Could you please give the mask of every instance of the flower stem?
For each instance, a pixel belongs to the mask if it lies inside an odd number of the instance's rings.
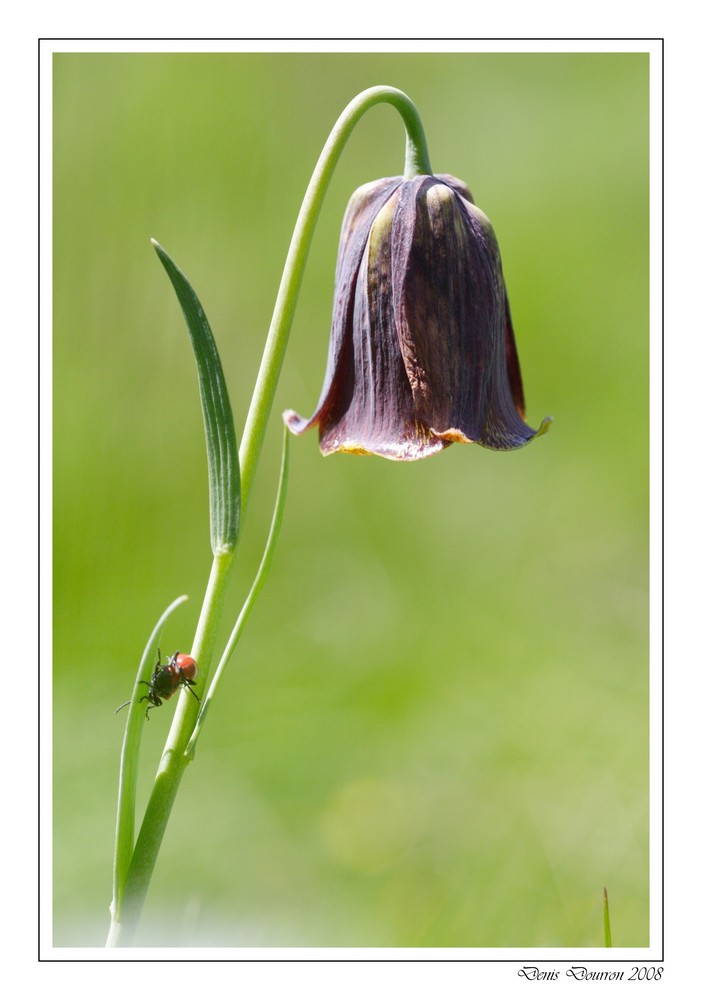
[[[378,103],[389,103],[401,113],[406,131],[405,177],[431,172],[424,130],[415,106],[405,94],[395,88],[380,86],[364,91],[349,104],[337,121],[323,149],[307,189],[292,237],[263,356],[239,452],[241,479],[241,520],[246,510],[272,407],[312,238],[323,200],[339,157],[354,127],[365,112]],[[180,697],[120,898],[115,903],[107,946],[125,946],[132,942],[169,817],[185,767],[193,757],[185,752],[197,721],[198,703],[187,690]],[[233,561],[231,549],[215,556],[191,654],[198,662],[203,691],[213,655],[216,631],[221,616],[224,596]]]
[[[402,91],[386,86],[378,86],[364,91],[351,101],[335,124],[323,149],[309,183],[294,230],[287,257],[258,377],[241,442],[240,452],[242,517],[245,512],[276,390],[313,234],[332,175],[344,147],[353,129],[365,112],[379,103],[390,103],[402,116],[406,132],[405,177],[410,178],[419,174],[431,174],[431,169],[424,130],[415,105]]]

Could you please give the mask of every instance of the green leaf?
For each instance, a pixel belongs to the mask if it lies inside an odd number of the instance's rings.
[[[194,757],[195,747],[211,701],[225,667],[230,659],[250,614],[268,576],[275,552],[282,525],[287,493],[289,470],[289,434],[286,427],[284,433],[283,448],[278,489],[268,537],[260,565],[248,596],[242,608],[208,689],[207,694],[199,714],[185,753],[190,758]]]
[[[160,245],[152,240],[155,249],[170,279],[184,313],[197,364],[201,401],[205,426],[209,479],[211,544],[214,555],[233,550],[238,536],[241,500],[240,471],[234,423],[224,374],[213,335],[200,301],[186,277]]]
[[[139,752],[145,716],[145,708],[139,708],[139,698],[143,691],[139,686],[141,682],[150,680],[162,631],[167,620],[176,608],[188,599],[184,594],[169,605],[158,620],[144,649],[134,684],[131,700],[116,710],[129,706],[121,755],[113,875],[113,900],[111,909],[114,915],[118,912],[123,888],[131,860],[134,847],[135,810]]]

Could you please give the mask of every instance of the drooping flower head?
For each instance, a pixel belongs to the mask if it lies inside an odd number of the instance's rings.
[[[335,296],[328,364],[319,404],[309,421],[289,410],[283,415],[291,431],[298,434],[318,424],[321,453],[346,452],[378,455],[399,461],[425,458],[454,442],[477,443],[490,449],[509,450],[521,447],[548,428],[547,419],[536,432],[524,422],[524,400],[520,371],[496,238],[488,218],[475,206],[466,185],[450,175],[420,175],[408,180],[401,177],[387,178],[362,186],[352,196],[343,222],[336,273]]]

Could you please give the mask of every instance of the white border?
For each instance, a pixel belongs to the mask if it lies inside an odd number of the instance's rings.
[[[661,175],[662,136],[660,130],[662,55],[658,40],[579,39],[523,41],[498,39],[472,40],[377,39],[357,41],[347,40],[190,39],[165,41],[145,39],[82,39],[47,41],[41,45],[41,264],[42,274],[41,343],[43,478],[42,507],[42,740],[42,893],[41,920],[43,960],[109,962],[145,962],[175,962],[185,984],[191,973],[180,963],[216,961],[256,962],[251,968],[258,971],[268,963],[286,963],[280,969],[310,969],[309,962],[319,962],[318,969],[334,969],[330,962],[346,962],[343,977],[348,987],[356,978],[347,963],[373,968],[373,981],[379,985],[385,977],[384,969],[394,969],[392,980],[396,988],[399,967],[409,968],[413,990],[424,981],[427,994],[436,995],[443,976],[438,970],[443,963],[449,970],[471,964],[470,984],[482,968],[493,986],[497,979],[517,982],[516,966],[507,965],[507,976],[495,974],[496,963],[523,963],[561,969],[560,982],[564,980],[567,964],[607,962],[602,968],[620,969],[623,961],[638,963],[656,961],[661,955],[661,743],[660,725],[661,713],[661,565],[660,496],[662,476],[660,457],[662,416],[660,355],[662,315],[661,266]],[[125,52],[403,52],[649,52],[651,76],[651,416],[651,578],[652,582],[651,665],[651,944],[648,949],[180,949],[176,960],[170,949],[125,949],[115,953],[94,949],[54,949],[46,945],[51,939],[50,887],[51,883],[51,736],[49,728],[51,693],[46,664],[50,663],[50,499],[47,490],[50,479],[50,443],[51,219],[51,56],[64,51]],[[329,977],[336,995],[346,995],[336,972]],[[321,970],[313,975],[320,982],[328,978]],[[151,976],[143,974],[144,987]]]
[[[539,39],[532,42],[498,38],[470,39],[374,38],[357,40],[351,39],[273,39],[253,38],[199,38],[162,40],[145,38],[85,38],[65,40],[47,40],[46,45],[50,45],[50,53],[59,52],[232,53],[436,53],[531,53],[649,52],[654,58],[655,40],[649,39]]]

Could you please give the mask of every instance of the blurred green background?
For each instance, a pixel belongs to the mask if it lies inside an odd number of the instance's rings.
[[[602,886],[609,890],[614,946],[648,945],[648,60],[646,54],[64,54],[54,56],[54,410],[55,416],[54,887],[55,945],[103,945],[107,931],[119,751],[125,719],[112,710],[129,695],[143,645],[160,612],[179,593],[192,598],[169,623],[164,647],[188,650],[210,566],[206,465],[194,363],[178,304],[148,239],[157,237],[188,275],[208,312],[227,374],[237,430],[242,430],[292,229],[311,172],[333,122],[356,92],[382,82],[406,90],[423,116],[434,170],[460,176],[493,222],[500,242],[532,426],[551,413],[551,433],[520,452],[502,454],[456,445],[428,461],[406,464],[349,456],[320,457],[314,433],[292,441],[289,503],[275,566],[211,712],[194,764],[184,778],[148,897],[139,942],[150,945],[598,947],[602,945]],[[381,106],[363,118],[342,158],[319,222],[275,408],[313,412],[325,367],[338,233],[347,199],[359,184],[403,171],[404,141],[400,117]],[[273,503],[281,437],[278,415],[272,420],[228,602],[232,622],[258,565]],[[169,702],[146,725],[140,803],[142,808],[173,712]]]

